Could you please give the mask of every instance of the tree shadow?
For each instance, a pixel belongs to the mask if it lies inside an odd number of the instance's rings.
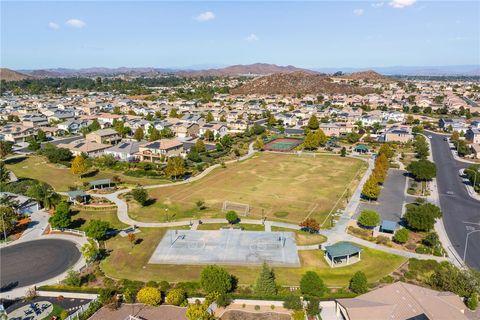
[[[0,289],[0,292],[6,292],[11,290],[17,287],[19,283],[17,282],[19,281],[14,281],[16,282],[11,282],[2,286]]]

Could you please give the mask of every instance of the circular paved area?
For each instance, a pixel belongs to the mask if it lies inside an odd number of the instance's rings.
[[[61,274],[70,268],[81,258],[81,254],[74,243],[66,240],[54,239],[43,239],[41,240],[29,241],[10,246],[0,249],[0,277],[1,291],[8,291],[15,288],[33,285],[52,278]]]

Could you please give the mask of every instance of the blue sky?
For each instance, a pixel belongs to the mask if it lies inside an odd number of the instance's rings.
[[[253,2],[202,2],[109,1],[93,2],[45,2],[5,1],[1,0],[1,66],[16,69],[27,69],[57,67],[77,68],[98,66],[105,67],[182,67],[196,65],[226,65],[262,62],[303,67],[345,67],[420,66],[480,64],[480,2],[395,0],[377,1]]]

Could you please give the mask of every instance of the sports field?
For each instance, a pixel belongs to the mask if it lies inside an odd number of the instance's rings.
[[[243,162],[230,164],[225,168],[218,168],[200,180],[187,184],[154,189],[150,191],[150,196],[156,200],[154,204],[141,208],[130,201],[129,213],[132,218],[143,221],[159,221],[213,217],[223,217],[221,210],[224,200],[248,204],[250,208],[249,218],[261,218],[263,214],[269,219],[298,223],[308,217],[316,218],[320,222],[324,220],[333,207],[340,208],[344,207],[346,197],[351,196],[366,167],[366,163],[360,160],[327,155],[319,155],[315,157],[284,154],[261,153]],[[199,211],[195,204],[199,200],[205,201],[207,209]],[[338,202],[343,193],[344,197]]]

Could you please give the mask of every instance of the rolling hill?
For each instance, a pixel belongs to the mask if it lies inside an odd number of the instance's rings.
[[[310,73],[301,71],[286,73],[279,73],[256,78],[239,87],[232,90],[233,94],[306,94],[318,94],[322,93],[337,94],[365,94],[374,92],[374,90],[369,88],[363,88],[354,86],[347,84],[333,83],[329,77],[323,75]]]
[[[28,75],[9,69],[5,68],[0,68],[0,80],[11,81],[17,81],[31,78],[33,78]]]

